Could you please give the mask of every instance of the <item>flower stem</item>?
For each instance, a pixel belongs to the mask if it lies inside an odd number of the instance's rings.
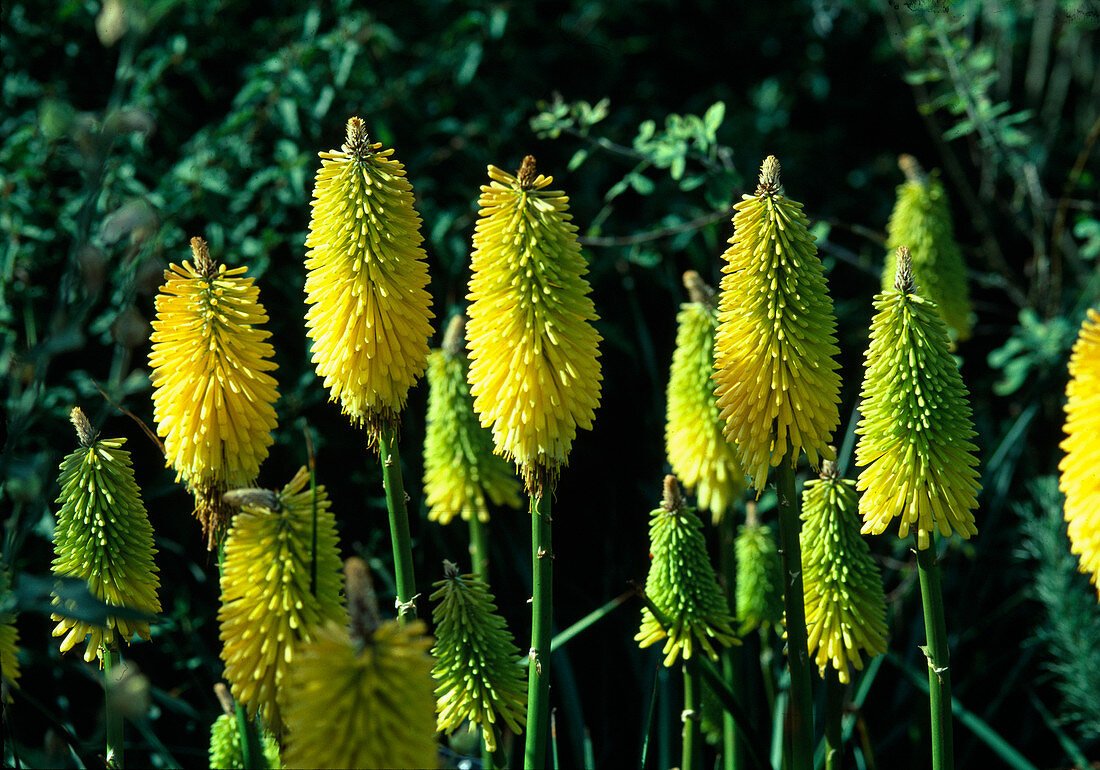
[[[701,766],[701,678],[698,668],[690,666],[685,662],[683,669],[683,691],[684,703],[681,717],[683,722],[682,735],[682,743],[681,770],[698,770]]]
[[[833,667],[828,667],[825,674],[825,770],[840,770],[841,766],[842,736],[842,722],[844,698],[844,686],[840,683],[837,672]]]
[[[789,449],[777,468],[777,482],[780,546],[784,584],[784,602],[788,642],[787,646],[791,693],[787,725],[791,751],[791,770],[811,770],[813,763],[813,708],[806,632],[800,540],[801,523],[795,497],[795,475],[793,450]]]
[[[399,610],[399,619],[404,623],[416,620],[417,614],[415,603],[415,584],[410,534],[398,441],[395,427],[387,427],[379,431],[378,443],[383,473],[383,482],[389,519]]]
[[[259,734],[256,722],[249,718],[246,707],[238,703],[235,707],[235,717],[237,721],[240,738],[242,765],[249,770],[256,770],[267,767],[260,742]]]
[[[928,665],[932,744],[932,766],[934,770],[953,770],[953,749],[951,690],[947,636],[939,574],[934,552],[934,538],[928,549],[917,549],[918,574],[921,590],[927,645],[924,649]]]
[[[480,520],[475,512],[469,520],[470,549],[472,566],[472,572],[480,577],[487,583],[489,582],[489,560],[488,529],[486,524]]]
[[[732,615],[736,616],[735,587],[736,576],[735,545],[735,528],[732,511],[727,511],[719,523],[718,529],[720,566],[729,607]],[[741,744],[741,738],[732,715],[723,711],[723,770],[739,770],[745,766],[744,756]],[[744,693],[743,658],[740,648],[728,647],[721,651],[722,670],[723,678],[734,692]]]
[[[551,505],[548,495],[532,495],[530,505],[532,529],[532,563],[533,573],[531,663],[528,667],[528,701],[524,759],[524,767],[528,770],[545,767],[549,708],[549,668],[552,614],[552,587],[553,559],[551,547]]]
[[[106,748],[106,763],[108,768],[124,769],[124,726],[122,714],[115,701],[116,694],[112,692],[118,677],[116,670],[120,662],[120,655],[116,646],[105,642],[102,646],[101,653],[104,666],[105,694]]]

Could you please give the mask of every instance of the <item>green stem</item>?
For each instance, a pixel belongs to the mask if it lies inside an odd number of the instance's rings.
[[[732,615],[736,616],[735,588],[736,582],[735,539],[735,531],[732,511],[728,511],[722,518],[718,527],[720,569],[723,576],[728,605]],[[745,766],[743,753],[740,743],[741,738],[731,713],[723,712],[723,770],[740,770]],[[743,656],[740,648],[727,647],[721,651],[722,674],[724,679],[733,691],[744,695]]]
[[[116,706],[114,702],[115,695],[112,691],[116,685],[113,679],[113,673],[120,663],[120,655],[117,648],[114,644],[103,643],[101,651],[104,667],[105,691],[106,749],[106,763],[108,768],[124,768],[124,726],[122,713]]]
[[[388,427],[379,432],[378,442],[383,474],[383,482],[389,519],[400,619],[404,624],[417,618],[415,602],[416,596],[410,533],[396,428]]]
[[[840,683],[836,669],[828,666],[825,677],[825,770],[840,770],[841,766],[842,738],[842,722],[844,699],[844,686]]]
[[[954,766],[953,751],[951,690],[947,636],[939,574],[934,552],[935,543],[934,538],[929,548],[917,551],[918,572],[922,598],[927,644],[924,651],[927,658],[931,717],[932,751],[932,766],[934,770],[952,770]]]
[[[701,679],[698,667],[689,667],[685,661],[683,676],[683,695],[684,699],[683,712],[681,770],[699,770],[701,766]]]
[[[813,762],[813,709],[810,674],[808,659],[800,541],[801,522],[795,497],[795,475],[793,450],[789,449],[777,468],[777,484],[781,557],[784,580],[784,602],[788,642],[787,646],[791,694],[788,713],[788,730],[793,770],[811,770]]]
[[[242,761],[243,766],[249,770],[260,770],[267,767],[260,741],[259,733],[255,722],[249,718],[246,707],[238,703],[235,708],[235,714],[241,739]]]
[[[553,559],[551,545],[551,505],[548,496],[531,496],[533,593],[532,598],[532,634],[530,655],[533,665],[528,666],[528,702],[524,759],[524,767],[528,770],[545,767],[549,709],[550,653],[552,615],[552,589]]]
[[[469,520],[469,531],[472,572],[480,577],[487,583],[489,582],[489,560],[488,525],[480,520],[475,512]]]

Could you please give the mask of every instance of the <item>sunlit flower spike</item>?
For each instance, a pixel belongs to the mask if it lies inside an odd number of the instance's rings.
[[[713,289],[705,284],[697,272],[689,271],[682,276],[690,301],[682,304],[677,317],[678,329],[667,391],[667,409],[665,435],[666,451],[672,471],[687,490],[695,493],[699,509],[710,511],[715,525],[721,520],[727,510],[745,491],[745,478],[735,448],[724,436],[724,425],[714,392],[714,337],[717,326],[717,299]]]
[[[979,488],[976,451],[968,393],[952,355],[946,326],[934,303],[916,293],[907,247],[899,247],[895,287],[876,296],[861,397],[861,419],[857,428],[856,464],[862,468],[856,488],[863,493],[859,503],[864,533],[882,534],[894,518],[899,519],[899,536],[905,538],[912,527],[916,529],[918,549],[928,549],[934,531],[946,537],[955,531],[966,539],[977,533],[974,516]]]
[[[763,490],[769,467],[778,465],[788,451],[794,463],[804,450],[812,467],[818,466],[819,457],[833,458],[827,444],[838,423],[839,380],[835,331],[836,322],[823,271],[802,205],[783,195],[778,159],[771,155],[764,161],[755,194],[735,205],[734,232],[724,258],[715,349],[715,384],[727,438],[738,447],[745,469],[758,493]]]
[[[278,397],[275,379],[268,373],[276,369],[268,331],[260,328],[269,320],[252,279],[244,276],[245,267],[230,269],[213,261],[202,238],[190,240],[194,263],[172,264],[165,272],[166,281],[157,296],[149,362],[152,369],[154,415],[168,463],[196,496],[196,510],[211,550],[224,533],[230,511],[220,497],[226,489],[253,485],[271,444],[277,417],[273,405]]]
[[[471,364],[468,379],[482,425],[491,426],[497,452],[519,465],[528,491],[541,498],[544,485],[552,489],[559,470],[566,463],[578,427],[590,430],[602,388],[598,346],[600,337],[593,325],[597,318],[585,275],[587,270],[568,209],[568,199],[562,192],[549,189],[553,178],[536,173],[534,158],[527,155],[516,177],[490,165],[490,183],[482,186],[471,261],[469,321],[466,332]]]
[[[312,349],[312,360],[331,397],[354,423],[365,426],[374,442],[380,430],[395,428],[409,389],[425,371],[432,316],[426,255],[422,247],[421,220],[414,206],[413,191],[402,164],[392,157],[393,151],[369,140],[363,120],[354,116],[347,121],[346,141],[340,150],[321,152],[322,165],[316,176],[307,241],[306,323]]]
[[[59,509],[54,535],[55,558],[52,567],[54,574],[85,580],[92,594],[108,605],[138,610],[151,615],[160,612],[153,532],[132,470],[129,452],[122,449],[125,439],[99,439],[81,409],[73,408],[71,417],[80,439],[81,447],[66,456],[61,464]],[[146,640],[152,635],[147,620],[109,616],[104,627],[61,614],[54,614],[51,619],[58,622],[52,635],[63,637],[59,649],[66,652],[87,638],[84,659],[89,662],[95,660],[104,644],[111,644],[119,638],[129,643],[134,635]],[[55,598],[54,605],[66,609],[61,599]]]
[[[1100,429],[1100,314],[1094,309],[1089,309],[1074,346],[1069,365],[1070,379],[1067,386],[1066,418],[1064,426],[1066,438],[1060,443],[1065,455],[1060,462],[1060,489],[1065,494],[1064,515],[1067,521],[1072,553],[1080,556],[1080,571],[1090,575],[1090,581],[1100,589],[1100,470],[1100,444],[1096,443]]]

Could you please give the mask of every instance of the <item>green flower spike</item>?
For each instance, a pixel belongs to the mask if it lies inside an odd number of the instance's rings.
[[[928,549],[934,530],[946,537],[954,531],[966,539],[977,533],[973,514],[979,489],[976,450],[967,390],[949,348],[948,332],[935,304],[915,293],[908,248],[899,247],[896,287],[876,296],[861,399],[861,419],[857,428],[856,464],[862,468],[856,488],[863,493],[859,503],[863,533],[881,534],[895,517],[900,518],[899,537],[907,537],[910,527],[916,528],[918,549]]]
[[[773,155],[764,161],[755,195],[747,195],[735,206],[734,233],[724,257],[715,350],[715,391],[728,439],[738,447],[745,469],[758,493],[763,490],[769,467],[778,465],[790,449],[793,463],[804,449],[812,467],[817,467],[819,455],[831,460],[827,444],[838,423],[839,380],[835,331],[836,322],[823,271],[802,205],[782,195],[779,163]]]
[[[245,770],[239,723],[235,715],[221,714],[211,726],[209,752],[209,768],[221,770]],[[263,738],[263,753],[268,768],[277,768],[281,767],[278,743],[266,733]]]
[[[886,649],[886,603],[880,571],[871,558],[869,546],[859,533],[858,501],[854,481],[840,478],[834,461],[824,461],[820,479],[807,482],[804,488],[801,537],[804,589],[809,653],[814,656],[822,678],[827,665],[832,664],[841,683],[849,682],[849,662],[858,670],[862,669],[861,650],[872,656],[884,654]]]
[[[92,594],[111,606],[132,608],[152,615],[161,612],[157,591],[159,584],[154,558],[153,532],[132,471],[129,452],[121,448],[126,439],[98,439],[82,410],[74,407],[70,416],[79,436],[81,447],[63,459],[60,468],[60,509],[54,534],[55,558],[52,567],[54,574],[85,580]],[[146,641],[151,637],[148,621],[109,617],[105,627],[54,614],[51,619],[58,621],[52,636],[63,636],[59,649],[64,653],[88,637],[84,658],[88,662],[95,660],[103,645],[115,642],[116,634],[128,643],[135,634]]]
[[[481,426],[473,410],[473,402],[467,380],[469,365],[463,349],[464,317],[456,314],[450,321],[442,347],[429,353],[427,375],[429,390],[424,450],[424,491],[430,519],[445,525],[457,514],[467,520],[476,515],[483,523],[489,520],[488,502],[520,508],[520,482],[507,461],[493,453],[492,433]]]
[[[887,255],[883,278],[883,290],[891,288],[895,279],[896,251],[903,244],[911,250],[913,279],[937,306],[954,339],[964,341],[971,336],[971,306],[968,294],[966,271],[962,254],[955,239],[949,206],[944,187],[936,172],[926,175],[914,157],[902,154],[898,162],[907,179],[897,190],[897,200],[887,226]]]
[[[662,505],[651,513],[650,546],[652,558],[646,584],[646,594],[653,603],[672,623],[667,633],[647,607],[643,609],[641,627],[634,640],[643,648],[667,637],[663,650],[665,667],[672,667],[681,655],[688,660],[698,647],[712,659],[717,659],[714,641],[723,646],[738,644],[726,600],[707,555],[701,521],[693,509],[684,504],[676,477],[668,474],[665,479]]]
[[[10,703],[11,698],[8,692],[8,687],[18,687],[17,683],[20,676],[20,667],[18,657],[18,632],[14,622],[16,618],[14,612],[0,612],[0,672],[2,672],[3,692]],[[7,602],[10,589],[10,580],[8,570],[4,567],[0,567],[0,606]],[[0,553],[0,564],[3,564],[3,557]]]
[[[365,562],[354,557],[346,564],[350,630],[332,622],[298,647],[290,678],[286,712],[287,736],[284,758],[286,767],[367,768],[438,768],[431,656],[432,637],[426,636],[424,621],[415,620],[402,624],[398,620],[380,621]]]
[[[734,446],[728,442],[723,432],[724,423],[717,405],[712,377],[714,369],[714,337],[717,326],[715,291],[704,283],[696,271],[688,271],[682,276],[691,301],[683,304],[677,317],[678,329],[667,391],[666,450],[672,470],[687,490],[695,492],[699,510],[710,510],[715,526],[720,522],[730,504],[744,494],[745,478]]]
[[[736,566],[735,602],[737,619],[740,624],[739,633],[743,635],[758,627],[779,626],[783,620],[783,603],[780,553],[771,526],[756,522],[755,505],[751,505],[747,523],[739,527],[734,546]]]
[[[436,661],[432,674],[437,683],[435,691],[438,715],[438,729],[451,734],[467,719],[480,726],[487,750],[496,752],[495,723],[499,720],[515,733],[520,735],[526,714],[527,674],[516,664],[521,654],[497,609],[487,584],[475,574],[459,575],[456,563],[444,561],[446,579],[435,583],[431,600],[436,602],[433,617],[437,642],[432,651]]]
[[[466,332],[470,359],[469,382],[482,425],[492,428],[496,452],[519,465],[528,493],[541,498],[546,484],[552,493],[560,467],[565,465],[578,428],[590,430],[600,396],[602,379],[598,347],[600,336],[593,325],[597,318],[585,275],[587,269],[568,210],[568,198],[560,191],[548,189],[554,178],[537,173],[534,158],[527,155],[515,177],[490,165],[490,183],[481,187],[479,218],[474,235],[468,298],[471,302]]]
[[[335,521],[323,486],[318,485],[314,494],[308,486],[310,475],[303,467],[280,492],[256,489],[231,490],[224,495],[227,503],[240,506],[227,537],[221,575],[221,607],[218,614],[226,679],[230,682],[234,698],[253,715],[260,712],[269,730],[277,736],[282,732],[283,689],[288,670],[294,665],[296,644],[311,637],[328,622],[344,623],[347,617],[343,606],[341,568]]]

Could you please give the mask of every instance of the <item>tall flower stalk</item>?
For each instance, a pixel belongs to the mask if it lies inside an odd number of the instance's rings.
[[[1100,315],[1095,309],[1089,309],[1074,346],[1069,365],[1070,380],[1067,384],[1064,431],[1067,437],[1060,443],[1065,455],[1059,463],[1061,473],[1059,485],[1065,496],[1064,515],[1067,522],[1072,552],[1080,557],[1080,571],[1089,575],[1092,583],[1100,589],[1100,477],[1096,470],[1100,462],[1096,441],[1100,425]]]
[[[734,233],[724,257],[715,352],[715,388],[728,439],[739,448],[744,467],[759,495],[771,466],[777,466],[780,548],[782,555],[792,697],[788,722],[793,768],[804,770],[812,764],[813,717],[806,640],[798,517],[793,468],[804,450],[812,467],[817,467],[820,458],[834,459],[828,440],[838,424],[839,381],[835,332],[836,322],[821,263],[801,204],[784,196],[780,180],[780,163],[771,155],[763,163],[755,195],[747,195],[735,206]]]
[[[169,464],[196,497],[196,511],[211,551],[224,535],[231,511],[221,498],[226,489],[252,486],[273,441],[271,434],[277,424],[273,405],[278,397],[275,379],[268,373],[276,368],[268,331],[261,328],[268,318],[252,279],[244,277],[245,267],[230,269],[212,259],[206,243],[200,238],[191,239],[192,261],[170,266],[156,300],[156,317],[152,324],[150,363],[152,374],[154,415]]]
[[[399,417],[410,387],[425,372],[431,315],[426,255],[422,247],[421,220],[414,206],[414,195],[402,164],[392,157],[393,151],[370,141],[363,120],[354,116],[347,121],[345,142],[341,149],[319,153],[323,163],[316,175],[306,253],[306,325],[312,348],[312,360],[329,393],[352,422],[367,428],[370,444],[377,447],[381,461],[402,620],[416,618],[415,587],[411,542],[398,439]]]
[[[496,453],[516,462],[531,500],[533,588],[525,767],[540,767],[546,764],[552,588],[551,500],[561,466],[565,466],[578,427],[590,430],[600,395],[599,335],[592,324],[597,318],[585,274],[587,270],[568,211],[568,199],[562,192],[549,189],[552,178],[537,173],[534,158],[528,155],[515,176],[490,165],[490,183],[482,186],[471,263],[469,322],[466,331],[470,360],[469,383],[481,424],[492,429]]]
[[[947,328],[935,304],[916,293],[909,250],[903,246],[898,248],[895,287],[876,296],[861,399],[861,420],[857,428],[856,464],[862,468],[856,488],[863,492],[859,505],[864,531],[879,534],[897,517],[900,538],[915,528],[919,574],[926,631],[932,729],[932,757],[935,770],[949,770],[953,764],[949,655],[938,569],[932,549],[936,532],[945,537],[955,532],[966,539],[977,533],[973,514],[979,489],[976,450],[968,394],[952,354]]]

